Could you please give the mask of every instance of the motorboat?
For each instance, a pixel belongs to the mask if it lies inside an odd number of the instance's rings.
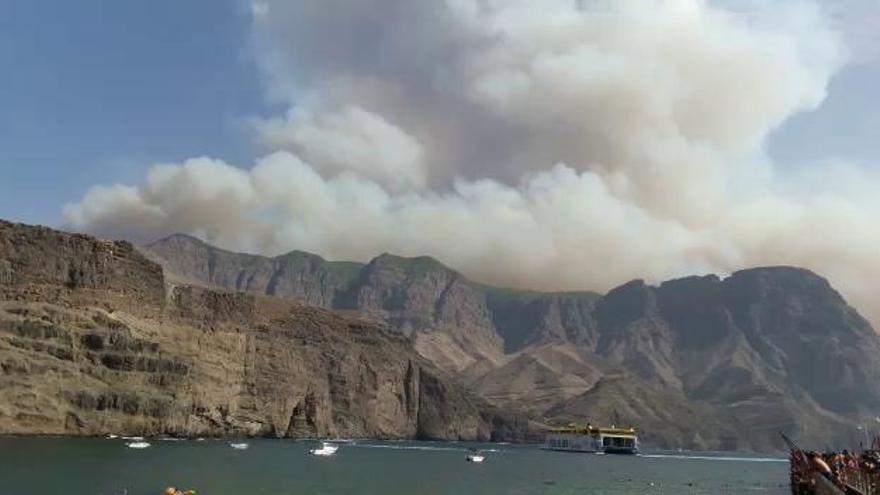
[[[331,456],[335,454],[339,447],[333,443],[324,441],[319,448],[314,448],[309,450],[310,455],[323,456]]]
[[[473,450],[465,457],[468,462],[478,463],[482,463],[485,459],[481,451]]]
[[[245,450],[249,448],[249,444],[245,443],[230,443],[230,447],[237,450]]]
[[[136,441],[132,442],[126,443],[127,448],[140,449],[144,449],[150,447],[151,445],[150,443],[143,441]]]

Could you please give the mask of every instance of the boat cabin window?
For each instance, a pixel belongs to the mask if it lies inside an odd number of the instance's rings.
[[[571,445],[570,444],[568,439],[550,439],[549,442],[550,447],[555,448],[567,448]]]
[[[634,448],[635,444],[635,440],[633,438],[623,437],[605,436],[602,441],[603,447],[620,448]]]

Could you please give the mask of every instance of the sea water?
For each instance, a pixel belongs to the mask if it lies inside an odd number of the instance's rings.
[[[324,458],[307,455],[317,442],[282,440],[246,440],[250,447],[243,450],[230,448],[230,440],[180,441],[149,439],[151,448],[129,449],[123,439],[21,438],[0,438],[0,495],[34,494],[161,495],[166,486],[197,490],[198,495],[308,494],[337,495],[493,494],[516,495],[547,494],[787,494],[788,463],[786,459],[735,454],[657,453],[635,456],[599,455],[543,451],[534,446],[492,444],[358,441],[342,444],[336,455]],[[484,449],[485,463],[467,463],[465,458],[470,448]]]

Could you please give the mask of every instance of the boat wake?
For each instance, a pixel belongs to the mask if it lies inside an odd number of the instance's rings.
[[[695,460],[724,461],[757,462],[781,462],[788,463],[789,459],[783,458],[759,457],[745,457],[723,456],[706,456],[696,455],[674,454],[642,454],[638,457],[649,458],[661,458],[672,459]]]
[[[352,446],[356,448],[370,448],[396,450],[411,450],[436,451],[469,452],[471,449],[463,447],[452,447],[430,446],[406,445],[391,445],[369,444],[358,443]],[[500,452],[500,449],[479,449],[483,452]]]

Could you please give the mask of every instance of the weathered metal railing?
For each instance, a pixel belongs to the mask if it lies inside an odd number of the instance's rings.
[[[867,466],[863,464],[856,466],[847,466],[843,471],[840,476],[842,484],[847,488],[847,493],[858,493],[864,495],[876,495],[880,494],[880,475],[874,466]]]
[[[845,452],[828,454],[824,455],[803,450],[784,434],[779,432],[790,450],[790,486],[793,495],[880,495],[880,443],[879,437],[872,445],[872,450],[864,451],[860,454]]]
[[[798,450],[792,450],[790,460],[790,475],[791,491],[793,495],[834,495],[838,494],[855,495],[880,495],[880,472],[876,465],[859,459],[830,475],[824,474],[814,467],[805,452]]]

